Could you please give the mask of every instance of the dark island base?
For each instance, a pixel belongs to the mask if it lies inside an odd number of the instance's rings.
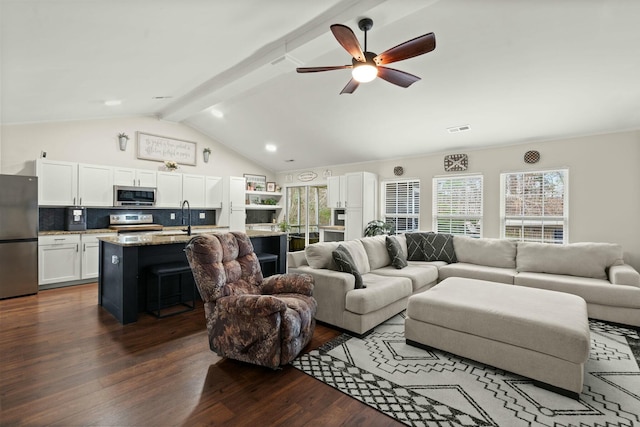
[[[187,262],[186,256],[184,252],[185,242],[178,242],[170,244],[160,244],[122,245],[105,241],[100,241],[99,290],[99,304],[112,314],[120,323],[125,324],[136,322],[138,318],[138,313],[147,311],[147,299],[146,270],[150,265],[178,262]],[[274,254],[278,256],[276,263],[270,263],[264,275],[277,274],[282,274],[286,272],[286,263],[287,243],[286,234],[268,236],[250,237],[256,254]],[[191,299],[191,292],[186,292],[183,299],[187,300]],[[168,287],[177,286],[177,279],[175,283],[169,282]],[[176,303],[185,302],[177,300]]]

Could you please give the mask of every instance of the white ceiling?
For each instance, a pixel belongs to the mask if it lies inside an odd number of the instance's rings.
[[[290,170],[400,157],[635,129],[640,129],[640,0],[314,0],[234,0],[1,0],[1,119],[3,124],[155,114],[165,120],[184,122],[273,171]],[[296,74],[295,66],[349,65],[350,57],[330,34],[329,25],[340,22],[351,27],[362,42],[356,22],[363,17],[373,18],[374,26],[368,37],[369,50],[379,53],[406,40],[434,31],[438,47],[431,53],[391,65],[423,79],[405,90],[378,79],[362,86],[352,95],[338,95],[351,76],[348,70],[309,74]],[[470,124],[471,131],[451,134],[447,127]],[[104,100],[122,99],[118,107],[105,107]],[[265,143],[278,145],[275,154],[264,151]],[[222,119],[210,115],[211,107],[225,113]]]

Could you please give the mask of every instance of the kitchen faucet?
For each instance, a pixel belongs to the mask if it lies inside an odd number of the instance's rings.
[[[185,219],[184,210],[185,204],[186,204],[188,212],[188,224],[187,229],[182,231],[187,231],[187,235],[191,237],[191,214],[190,205],[187,199],[182,202],[181,211],[182,225],[185,225]]]

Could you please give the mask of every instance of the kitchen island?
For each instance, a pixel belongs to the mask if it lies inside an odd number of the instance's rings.
[[[138,313],[146,310],[146,269],[152,265],[182,261],[186,263],[185,246],[193,236],[188,236],[184,233],[175,235],[157,234],[120,235],[100,238],[99,281],[99,304],[112,314],[120,323],[125,324],[137,321]],[[278,256],[274,271],[277,275],[286,272],[287,233],[256,230],[247,230],[256,254],[273,254]]]

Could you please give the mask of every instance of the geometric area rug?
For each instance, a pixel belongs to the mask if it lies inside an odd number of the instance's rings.
[[[372,333],[361,339],[343,334],[314,351],[301,355],[291,363],[294,367],[321,381],[409,426],[640,426],[640,338],[635,330],[590,319],[591,341],[590,356],[585,365],[584,385],[579,401],[535,386],[530,379],[445,352],[433,349],[427,350],[409,346],[404,342],[404,312],[375,328]]]

